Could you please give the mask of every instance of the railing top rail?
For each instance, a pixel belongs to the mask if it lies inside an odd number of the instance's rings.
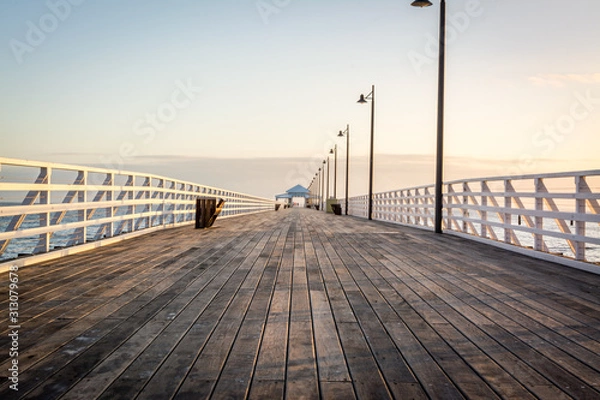
[[[380,192],[374,193],[374,197],[376,195],[382,195],[390,193],[405,191],[414,190],[418,190],[422,189],[433,188],[435,184],[429,184],[427,185],[423,185],[399,189],[386,191],[384,192]],[[357,197],[361,197],[359,196],[353,196],[349,198]],[[369,195],[365,195],[363,196],[367,196]]]
[[[497,176],[477,178],[462,179],[444,182],[445,185],[456,184],[467,182],[499,181],[504,180],[526,180],[542,178],[542,179],[563,178],[582,176],[600,176],[600,168],[595,170],[590,170],[567,172],[563,172],[539,174],[514,175],[504,176]]]
[[[4,157],[0,156],[0,166],[7,165],[21,167],[48,168],[70,171],[83,171],[104,174],[111,174],[127,176],[146,177],[153,179],[169,181],[180,184],[196,186],[211,190],[223,191],[231,194],[244,196],[246,198],[268,201],[274,203],[274,200],[258,196],[251,195],[244,193],[222,188],[208,186],[196,183],[148,173],[130,171],[77,165],[26,160]]]

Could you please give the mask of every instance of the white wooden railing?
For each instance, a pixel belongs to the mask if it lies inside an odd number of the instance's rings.
[[[161,229],[191,224],[195,222],[195,200],[200,197],[211,197],[225,200],[225,205],[219,219],[245,214],[275,210],[275,202],[272,200],[231,191],[148,174],[5,158],[0,157],[0,263],[21,253],[30,254],[52,253],[48,258],[73,253],[73,245],[79,251]],[[44,257],[27,257],[10,263],[24,265],[39,260]]]
[[[443,222],[444,232],[473,239],[552,261],[594,272],[600,273],[600,170],[576,172],[459,180],[444,183],[444,207]],[[434,186],[430,185],[375,194],[373,198],[373,219],[433,230],[434,220]],[[349,214],[361,217],[367,217],[367,195],[349,199]]]

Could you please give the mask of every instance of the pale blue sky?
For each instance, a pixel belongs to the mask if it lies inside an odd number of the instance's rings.
[[[377,85],[376,153],[431,155],[434,151],[437,84],[437,63],[431,43],[438,33],[439,1],[426,10],[410,7],[411,0],[290,0],[172,0],[102,0],[5,0],[0,3],[0,75],[1,85],[0,152],[2,156],[111,166],[134,165],[139,156],[174,156],[227,158],[288,157],[322,158],[336,132],[350,123],[353,136],[353,155],[364,156],[368,150],[370,107],[356,104],[359,95]],[[448,0],[449,29],[458,33],[448,45],[447,84],[446,155],[510,161],[523,159],[521,172],[528,173],[553,159],[572,160],[574,168],[596,168],[600,143],[600,54],[598,50],[600,2],[593,0],[531,0],[523,2],[500,0]],[[415,66],[414,57],[425,57],[430,64]],[[155,125],[149,122],[152,115],[159,115]],[[191,86],[186,97],[181,86]],[[38,28],[44,37],[34,35]]]

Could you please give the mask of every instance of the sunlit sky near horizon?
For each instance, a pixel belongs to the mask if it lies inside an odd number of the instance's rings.
[[[4,1],[0,5],[0,78],[3,90],[0,94],[0,156],[128,168],[153,158],[177,163],[178,158],[323,158],[334,142],[344,152],[345,142],[334,137],[350,123],[353,155],[360,157],[368,153],[370,106],[355,103],[376,84],[376,154],[431,156],[435,147],[439,0],[431,8],[410,7],[411,0],[235,0],[206,1],[202,0],[92,0]],[[524,2],[495,0],[447,0],[449,39],[447,52],[445,146],[447,157],[484,159],[517,167],[518,172],[530,173],[559,159],[561,168],[572,163],[574,169],[600,168],[600,54],[598,50],[600,2],[593,0],[532,0]],[[294,182],[280,182],[282,191]]]

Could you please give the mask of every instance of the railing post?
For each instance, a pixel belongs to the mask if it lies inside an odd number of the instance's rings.
[[[380,200],[378,200],[379,195],[377,194],[372,194],[371,213],[371,214],[372,219],[378,219],[378,214],[379,204]]]
[[[576,213],[580,215],[582,214],[586,214],[586,199],[580,196],[583,194],[590,194],[591,190],[587,184],[585,176],[576,176],[575,179],[577,199],[576,200]],[[575,241],[575,258],[579,261],[585,261],[585,242]],[[586,236],[586,222],[579,219],[577,219],[575,223],[576,231],[576,235],[581,236]]]
[[[401,191],[397,191],[396,193],[395,191],[395,208],[397,216],[396,220],[397,222],[401,222],[402,218],[401,211]]]
[[[82,189],[78,193],[78,203],[87,203],[87,191],[88,175],[87,171],[79,171],[77,180],[80,180],[80,185],[82,185]],[[79,210],[79,221],[87,221],[87,209],[83,208],[84,209]],[[82,227],[82,243],[87,243],[87,226]]]
[[[398,198],[399,193],[398,191],[394,191],[391,195],[392,196],[391,201],[391,206],[392,214],[390,215],[390,219],[395,222],[397,223],[399,219],[399,209],[398,204],[399,196]]]
[[[135,227],[135,220],[132,215],[135,215],[136,206],[134,205],[130,205],[128,209],[129,216],[132,217],[127,221],[129,221],[128,226],[129,224],[129,232],[133,232]],[[131,187],[127,192],[127,198],[128,200],[132,200],[135,198],[134,193],[134,187],[137,185],[136,180],[136,176],[129,176],[130,180],[127,181],[130,182]]]
[[[419,206],[419,202],[425,202],[421,204],[423,205],[423,210],[427,213],[428,213],[429,197],[427,197],[423,199],[418,199],[418,198],[421,194],[419,189],[416,189],[414,193],[415,199],[414,203],[415,205],[415,224],[420,226],[421,222],[421,209]],[[425,222],[426,227],[429,219],[427,218],[426,217]],[[425,194],[429,195],[428,189],[425,189]]]
[[[415,225],[421,225],[421,210],[420,205],[423,205],[423,210],[427,211],[427,215],[432,215],[429,212],[429,207],[431,203],[430,198],[429,188],[425,188],[424,198],[418,199],[421,195],[420,190],[416,189],[413,193],[414,197],[414,201],[413,201],[415,213]],[[426,218],[425,226],[429,226],[428,225],[429,218]],[[432,225],[435,225],[435,221],[434,221]]]
[[[40,176],[37,180],[48,185],[51,185],[52,181],[52,168],[48,167],[42,167],[40,170]],[[40,240],[43,241],[43,247],[41,250],[44,252],[50,252],[50,240],[51,234],[48,232],[40,235]],[[40,204],[44,204],[49,205],[51,202],[51,189],[44,191],[40,191]],[[40,214],[40,226],[48,227],[50,224],[50,212]],[[40,181],[40,177],[42,178]]]
[[[480,202],[481,210],[480,214],[481,218],[481,238],[488,238],[487,211],[483,208],[488,206],[488,196],[484,192],[489,192],[489,188],[486,181],[481,181],[481,192],[480,194],[481,198]]]
[[[463,207],[462,206],[463,220],[463,227],[462,231],[465,233],[468,233],[468,223],[465,219],[469,218],[469,211],[467,207],[468,206],[469,198],[467,194],[470,190],[469,187],[468,182],[463,182],[462,188],[463,192],[463,197],[462,201]]]
[[[179,213],[179,218],[178,222],[181,223],[185,221],[185,212],[184,214],[185,208],[185,204],[181,203],[178,207]],[[185,201],[186,194],[185,193],[185,185],[184,183],[180,183],[179,191],[183,193],[179,193],[179,200],[181,201]]]
[[[165,215],[166,211],[165,206],[165,201],[166,195],[164,190],[165,186],[165,179],[159,179],[157,187],[158,193],[158,197],[160,201],[159,205],[157,207],[158,214],[158,218],[157,225],[166,226],[166,220]]]
[[[505,190],[504,203],[505,210],[504,217],[504,225],[505,223],[504,232],[504,243],[512,244],[512,227],[508,227],[512,225],[512,214],[510,210],[512,209],[512,197],[509,193],[514,193],[514,189],[512,186],[511,180],[507,179],[504,182],[504,192]]]
[[[398,206],[399,218],[399,222],[403,224],[405,216],[404,213],[404,192],[405,191],[402,190],[398,191],[398,203],[397,201]]]
[[[446,202],[447,212],[446,225],[446,229],[451,230],[452,230],[452,218],[454,214],[454,211],[452,207],[451,207],[453,203],[453,195],[454,191],[452,185],[453,184],[447,184],[446,190]]]
[[[411,224],[412,218],[410,214],[412,213],[411,198],[411,193],[409,189],[403,190],[404,197],[404,210],[406,214],[405,217],[405,223],[410,224]]]
[[[167,203],[167,207],[169,214],[167,215],[168,219],[167,223],[173,224],[174,226],[175,222],[175,208],[176,206],[174,202],[176,199],[174,192],[175,188],[176,188],[175,183],[174,181],[169,181],[169,188],[168,186],[169,191],[167,194],[167,199],[171,199],[171,204]]]
[[[110,189],[107,188],[107,192],[106,193],[107,197],[107,201],[113,201],[115,198],[114,193],[115,177],[115,173],[107,173],[108,185],[110,185]],[[112,219],[114,218],[115,214],[116,207],[113,206],[109,207],[111,220],[109,227],[110,231],[108,237],[114,237],[115,231],[114,226],[114,222]]]
[[[536,231],[534,234],[534,250],[539,251],[543,251],[544,247],[544,243],[542,231],[543,229],[543,217],[536,214],[535,219],[535,227]],[[535,186],[535,210],[541,213],[544,208],[544,199],[540,195],[547,192],[542,178],[534,178]]]
[[[149,213],[151,210],[151,204],[150,200],[151,196],[150,191],[152,182],[152,178],[148,176],[145,178],[144,185],[148,188],[144,191],[144,195],[141,197],[146,200],[146,203],[143,208],[146,213]],[[150,215],[146,216],[144,220],[146,224],[145,228],[149,228],[150,226]]]
[[[436,225],[435,218],[435,199],[434,201],[434,215],[432,219],[432,225],[434,228],[435,230],[435,223]],[[440,224],[444,225],[443,224],[443,211],[442,214],[440,216]],[[429,188],[425,188],[425,193],[429,194]],[[428,210],[428,209],[423,208],[424,213],[429,211]],[[442,189],[441,190],[443,194],[443,183],[442,185]],[[442,211],[443,209],[444,208],[442,204]],[[443,201],[443,195],[442,197],[442,203]],[[427,226],[427,223],[424,225]],[[435,190],[434,188],[434,192],[435,194]]]
[[[176,225],[179,221],[179,216],[180,204],[178,203],[180,199],[180,195],[179,191],[180,187],[178,182],[174,181],[172,187],[173,192],[172,197],[174,201],[173,206],[173,224]]]

